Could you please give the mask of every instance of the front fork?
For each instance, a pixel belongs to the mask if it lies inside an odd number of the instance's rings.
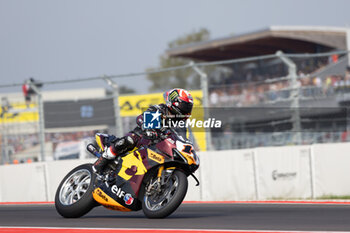
[[[157,180],[158,184],[159,184],[157,189],[160,190],[161,187],[167,183],[172,174],[175,170],[177,168],[173,167],[170,167],[164,168],[164,165],[161,165],[158,169]],[[170,174],[165,174],[168,173]]]
[[[158,185],[159,189],[161,185],[164,185],[164,176],[162,176],[162,174],[164,170],[164,165],[161,165],[158,170],[157,178],[158,178],[157,180],[160,185],[159,187]],[[196,186],[199,186],[200,184],[200,183],[196,176],[192,173],[189,175],[192,176],[196,182]],[[175,168],[176,167],[171,167],[166,169],[167,170],[173,170],[174,172]]]
[[[169,170],[173,170],[173,168],[168,169],[170,168],[165,169],[163,164],[160,166],[159,166],[157,174],[157,178],[153,183],[151,180],[151,184],[148,186],[147,190],[148,194],[149,192],[150,194],[152,189],[160,194],[162,186],[166,183],[164,172],[165,171]]]
[[[164,165],[161,165],[158,170],[157,179],[158,177],[158,182],[161,182],[162,174],[162,173],[164,170]]]

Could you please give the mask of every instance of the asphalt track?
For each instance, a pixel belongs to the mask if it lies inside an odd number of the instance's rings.
[[[350,231],[350,205],[306,204],[231,204],[227,203],[223,204],[204,204],[182,204],[177,211],[165,219],[148,219],[144,216],[142,211],[136,212],[121,212],[113,211],[100,207],[93,209],[90,213],[83,217],[78,219],[65,219],[57,214],[54,205],[50,204],[38,205],[0,205],[0,226],[15,227],[23,226],[30,227],[55,227],[78,228],[118,228],[187,229],[214,229],[237,230],[267,230],[290,231]]]

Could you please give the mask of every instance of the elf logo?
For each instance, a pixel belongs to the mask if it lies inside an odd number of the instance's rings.
[[[124,200],[127,205],[131,205],[132,204],[134,199],[131,195],[132,194],[127,193],[124,197]]]
[[[123,199],[127,205],[131,205],[132,204],[134,199],[130,193],[125,193],[125,191],[124,191],[120,188],[119,188],[115,185],[113,185],[111,189],[112,192],[119,198],[123,198]]]
[[[119,188],[115,185],[113,185],[111,189],[111,191],[115,194],[116,194],[117,197],[122,198],[125,194],[125,192],[120,188]]]

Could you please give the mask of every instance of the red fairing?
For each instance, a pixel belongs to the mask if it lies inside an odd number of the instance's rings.
[[[157,149],[158,149],[170,156],[173,157],[173,151],[172,153],[173,148],[176,148],[175,141],[173,141],[173,140],[169,138],[160,142],[156,145]]]

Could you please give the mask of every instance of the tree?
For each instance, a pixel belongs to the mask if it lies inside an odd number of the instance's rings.
[[[161,90],[174,88],[178,87],[188,89],[199,89],[200,84],[200,80],[198,75],[194,72],[192,68],[187,68],[173,71],[148,74],[147,78],[152,82],[151,90]],[[192,43],[204,41],[209,39],[210,35],[209,31],[203,27],[202,29],[193,32],[180,37],[168,43],[168,49],[174,48],[180,46]],[[191,61],[190,59],[173,57],[168,57],[164,55],[161,55],[159,61],[159,68],[150,68],[146,71],[151,72],[163,68],[167,68],[186,65]]]

